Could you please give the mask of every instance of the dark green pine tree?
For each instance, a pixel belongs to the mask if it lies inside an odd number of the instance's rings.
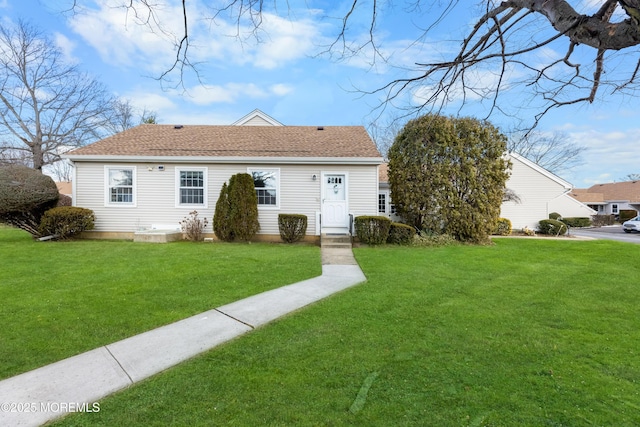
[[[235,238],[242,240],[247,241],[254,237],[259,229],[257,198],[253,177],[247,173],[240,173],[231,177],[229,184],[229,198],[230,212],[229,217],[233,232]]]
[[[229,199],[229,187],[226,182],[222,186],[218,200],[216,204],[213,222],[213,229],[216,236],[219,240],[226,241],[234,241],[234,236],[230,220],[230,213],[231,209]]]

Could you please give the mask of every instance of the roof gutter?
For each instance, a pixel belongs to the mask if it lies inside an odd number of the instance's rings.
[[[244,164],[249,163],[272,164],[339,164],[378,165],[384,163],[383,157],[254,157],[244,157],[230,156],[220,157],[198,156],[135,156],[113,155],[78,155],[68,154],[61,156],[74,162],[107,162],[130,163],[186,163],[209,164],[213,163],[224,164]]]

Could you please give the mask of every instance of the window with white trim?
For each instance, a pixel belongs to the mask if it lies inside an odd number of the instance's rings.
[[[135,206],[135,167],[105,167],[105,180],[107,185],[106,204],[116,206]]]
[[[249,173],[251,174],[254,181],[254,186],[256,193],[259,207],[279,207],[279,201],[278,197],[279,189],[279,169],[249,169]]]
[[[619,212],[619,209],[618,204],[612,204],[612,214],[616,214],[616,216]]]
[[[207,168],[176,168],[176,193],[177,197],[176,206],[198,206],[207,207],[207,193],[206,189],[207,175]]]

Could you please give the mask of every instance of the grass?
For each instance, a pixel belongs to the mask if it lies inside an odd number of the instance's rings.
[[[499,239],[495,246],[427,248],[380,247],[355,249],[356,256],[369,281],[264,327],[102,401],[99,413],[77,414],[59,421],[60,426],[131,425],[193,425],[409,426],[420,425],[447,426],[625,426],[640,425],[640,318],[636,315],[640,301],[640,253],[635,245],[603,241],[590,242]]]
[[[0,325],[0,380],[62,359],[237,300],[260,292],[321,274],[319,247],[315,246],[271,244],[223,244],[180,242],[168,244],[146,244],[123,241],[92,241],[36,242],[26,233],[16,229],[0,228]]]

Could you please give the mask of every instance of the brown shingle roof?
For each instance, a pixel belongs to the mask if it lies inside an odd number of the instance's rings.
[[[380,183],[386,183],[389,181],[388,174],[388,163],[384,163],[380,165],[378,170],[379,180]]]
[[[232,126],[186,125],[182,127],[171,125],[143,124],[68,153],[72,157],[84,155],[127,156],[155,156],[186,157],[197,156],[220,157],[356,157],[377,158],[381,156],[365,129],[360,126],[328,126],[321,129],[314,126]]]
[[[589,201],[594,202],[598,201],[602,202],[609,201],[628,201],[634,203],[640,203],[640,181],[627,181],[625,182],[598,184],[592,186],[587,189],[574,189],[572,196],[581,201]]]

